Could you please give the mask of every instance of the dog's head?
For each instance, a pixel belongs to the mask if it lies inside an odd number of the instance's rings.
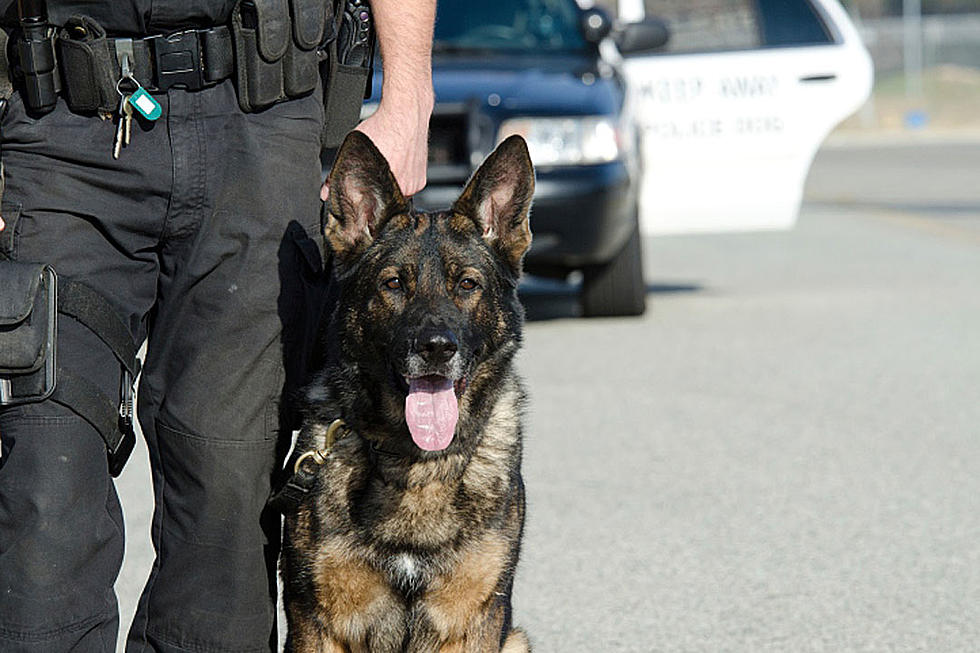
[[[371,408],[397,433],[407,429],[416,445],[424,451],[443,451],[452,445],[459,426],[474,416],[518,349],[523,315],[516,293],[523,257],[531,242],[528,217],[534,186],[534,174],[525,142],[518,136],[503,141],[472,177],[450,210],[430,213],[414,212],[400,191],[386,161],[368,137],[357,131],[351,133],[340,148],[329,178],[330,202],[325,235],[334,255],[340,294],[338,319],[339,355],[346,368],[355,368],[371,394]]]

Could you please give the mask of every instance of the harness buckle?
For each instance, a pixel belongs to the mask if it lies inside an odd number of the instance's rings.
[[[194,29],[167,35],[155,36],[145,39],[150,41],[156,75],[155,90],[164,91],[180,84],[189,90],[199,90],[209,85],[204,75],[204,66],[199,32]]]

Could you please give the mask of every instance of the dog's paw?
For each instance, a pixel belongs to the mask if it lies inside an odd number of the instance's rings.
[[[508,635],[501,649],[501,653],[530,653],[531,650],[529,641],[526,634],[521,629],[513,629]]]

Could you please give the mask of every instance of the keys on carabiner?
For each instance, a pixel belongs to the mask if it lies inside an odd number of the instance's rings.
[[[134,110],[150,121],[156,121],[162,114],[162,107],[141,85],[134,75],[132,69],[133,47],[130,39],[118,39],[116,45],[117,52],[120,60],[121,76],[116,85],[116,89],[121,98],[118,111],[119,121],[116,132],[113,149],[113,158],[118,160],[122,146],[128,146],[131,140],[133,115]]]
[[[123,145],[128,145],[129,141],[129,123],[131,122],[132,110],[127,111],[128,103],[128,95],[123,94],[120,90],[121,101],[118,112],[119,118],[115,135],[112,155],[114,159],[118,159]]]
[[[133,93],[142,89],[132,72],[132,61],[133,51],[131,41],[122,38],[117,46],[120,60],[121,75],[116,85],[116,90],[120,97],[120,102],[118,110],[118,123],[115,135],[113,150],[113,158],[118,159],[123,146],[129,146],[131,135],[132,109],[129,101]]]
[[[133,111],[132,104],[132,96],[125,98],[122,106],[123,114],[122,119],[124,123],[124,145],[127,146],[130,144],[132,128]]]

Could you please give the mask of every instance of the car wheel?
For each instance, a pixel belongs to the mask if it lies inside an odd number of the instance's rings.
[[[608,263],[584,269],[581,296],[583,314],[587,317],[612,316],[634,316],[643,314],[645,310],[646,288],[643,277],[642,264],[642,249],[639,222],[636,222],[632,233],[621,251]]]

